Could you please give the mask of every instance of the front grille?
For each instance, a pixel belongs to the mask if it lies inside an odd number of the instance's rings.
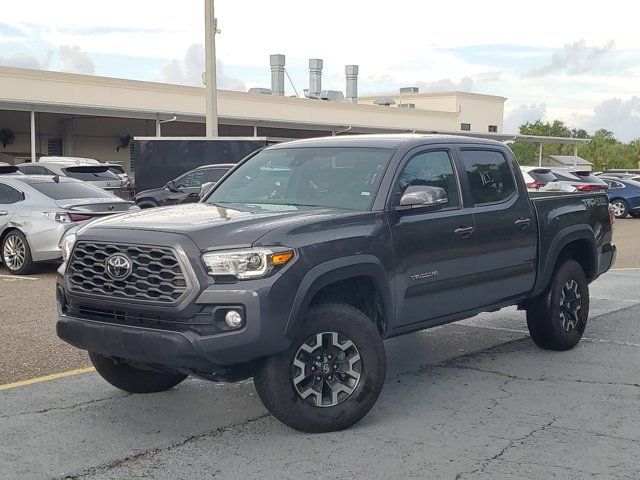
[[[81,241],[76,244],[67,271],[68,288],[70,292],[117,299],[169,305],[176,303],[185,295],[188,286],[186,277],[173,250],[167,247],[145,246],[110,243],[96,243]],[[114,279],[107,273],[106,260],[114,254],[124,254],[131,260],[132,270],[130,275],[122,279]]]

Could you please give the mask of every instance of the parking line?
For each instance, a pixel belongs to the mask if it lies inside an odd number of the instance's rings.
[[[616,268],[609,270],[613,272],[618,271],[635,270],[640,270],[640,267],[631,267],[627,268]]]
[[[12,275],[0,274],[0,278],[14,279],[29,280],[39,280],[39,278],[35,277],[29,277],[16,275]]]
[[[0,391],[7,390],[20,387],[53,380],[76,375],[82,374],[90,372],[95,371],[95,368],[91,367],[77,369],[65,372],[57,373],[49,375],[6,384],[0,386]]]

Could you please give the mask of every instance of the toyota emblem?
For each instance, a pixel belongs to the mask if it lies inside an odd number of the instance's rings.
[[[114,254],[107,258],[105,263],[106,267],[106,272],[112,279],[117,280],[121,280],[127,278],[132,272],[133,266],[131,261],[126,255],[122,254]]]

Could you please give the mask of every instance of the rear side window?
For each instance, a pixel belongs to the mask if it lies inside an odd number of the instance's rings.
[[[206,182],[216,182],[218,181],[227,173],[228,169],[215,168],[208,171]]]
[[[556,181],[556,176],[548,170],[532,170],[527,172],[533,179],[536,183],[547,183],[551,182]]]
[[[22,200],[22,194],[17,190],[5,184],[0,184],[0,204],[11,204],[16,203]]]
[[[23,165],[25,166],[20,166],[19,169],[22,173],[26,174],[47,175],[53,175],[53,172],[52,172],[44,167],[36,165]]]
[[[97,187],[79,182],[47,182],[45,183],[31,183],[30,186],[39,192],[54,200],[76,199],[89,198],[114,198],[115,196]]]
[[[493,151],[477,150],[461,150],[461,159],[466,171],[469,181],[473,200],[476,205],[500,202],[512,195],[515,191],[515,184],[511,170],[506,159],[501,153]]]
[[[452,163],[448,153],[444,151],[432,151],[419,153],[412,157],[405,166],[399,179],[396,188],[395,193],[401,196],[409,186],[423,185],[442,188],[446,191],[448,199],[447,207],[460,207],[460,202],[458,186]]]
[[[611,180],[605,180],[605,181],[610,189],[619,189],[624,188],[624,184],[623,184],[620,182],[615,181]]]
[[[106,167],[78,166],[76,167],[69,167],[64,170],[67,176],[84,181],[119,181],[120,177],[111,171]]]

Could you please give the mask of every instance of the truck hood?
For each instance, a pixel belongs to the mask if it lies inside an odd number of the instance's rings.
[[[80,232],[99,236],[99,230],[107,230],[122,229],[122,241],[126,240],[126,230],[146,230],[156,232],[178,233],[188,236],[202,249],[230,246],[237,247],[248,246],[273,229],[287,225],[294,226],[350,213],[349,211],[319,207],[296,207],[285,205],[236,204],[225,206],[202,203],[147,209],[132,213],[127,213],[94,221]]]

